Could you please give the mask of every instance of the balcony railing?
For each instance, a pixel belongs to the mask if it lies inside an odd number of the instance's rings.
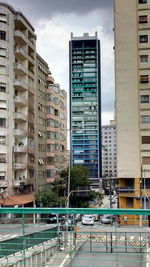
[[[14,114],[14,118],[20,120],[27,121],[28,120],[27,115],[23,115],[25,114],[19,112],[15,112]]]
[[[14,129],[14,135],[17,136],[27,136],[27,130],[19,129]]]
[[[14,96],[14,102],[19,104],[22,105],[27,105],[27,99],[23,97],[18,96]]]
[[[21,74],[25,75],[23,74],[28,74],[28,69],[23,65],[19,63],[14,63],[14,68],[17,73],[23,75]]]
[[[14,163],[14,169],[27,169],[27,165],[28,167],[27,163]]]
[[[20,187],[20,184],[23,183],[25,184],[23,185],[30,185],[34,184],[34,179],[27,179],[23,178],[25,179],[21,178],[19,179],[14,179],[13,182],[14,187]]]
[[[128,193],[126,194],[130,193],[134,193],[134,188],[132,187],[119,187],[118,190],[119,193]]]
[[[18,146],[20,145],[16,145],[16,147],[15,145],[13,150],[14,152],[23,153],[27,153],[28,151],[28,147],[23,145]]]
[[[24,82],[18,79],[15,79],[14,82],[14,86],[18,88],[16,89],[25,90],[26,89],[27,91],[28,86],[29,85]]]

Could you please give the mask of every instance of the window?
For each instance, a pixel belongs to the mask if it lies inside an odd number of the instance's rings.
[[[150,123],[150,115],[142,115],[141,118],[141,123]]]
[[[6,74],[6,66],[2,65],[0,65],[0,74]]]
[[[143,16],[139,16],[139,21],[140,25],[142,23],[147,23],[147,15],[141,15]]]
[[[0,179],[1,181],[5,180],[6,174],[6,172],[2,171],[0,171]]]
[[[6,32],[4,31],[0,31],[0,40],[6,40]]]
[[[131,208],[133,207],[133,198],[126,198],[126,207]]]
[[[6,163],[6,154],[4,153],[0,153],[0,163]]]
[[[145,165],[150,165],[150,157],[142,157],[142,164]]]
[[[150,144],[150,136],[142,136],[142,144]]]
[[[0,109],[7,109],[6,100],[0,100]]]
[[[6,55],[6,49],[4,48],[0,48],[0,57],[4,57],[5,59]]]
[[[149,103],[149,95],[141,95],[141,103]]]
[[[140,55],[140,62],[143,63],[148,62],[148,55]]]
[[[6,127],[6,118],[0,118],[0,127]]]
[[[6,84],[0,84],[0,92],[6,92]]]
[[[147,3],[147,0],[139,0],[139,4],[143,4]]]
[[[139,43],[148,43],[148,35],[140,35],[139,38]]]
[[[6,14],[4,14],[0,13],[0,22],[6,23],[7,21]]]
[[[0,145],[5,145],[6,143],[6,136],[4,136],[0,135]]]
[[[140,83],[148,83],[149,81],[149,75],[140,75]]]

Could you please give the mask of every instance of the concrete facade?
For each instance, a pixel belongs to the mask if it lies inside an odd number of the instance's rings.
[[[48,184],[52,182],[58,178],[59,176],[59,172],[64,169],[66,169],[68,164],[67,155],[67,94],[64,90],[60,89],[60,88],[59,84],[55,84],[54,79],[50,75],[47,80],[47,115],[47,170],[47,182]]]
[[[46,151],[48,143],[53,142],[49,137],[47,142],[47,120],[49,116],[53,117],[53,114],[49,115],[48,108],[46,105],[46,97],[50,89],[58,98],[58,103],[52,104],[55,113],[54,117],[58,117],[59,130],[59,137],[56,142],[57,146],[55,156],[57,156],[59,145],[59,151],[61,160],[57,161],[55,157],[53,167],[54,171],[67,167],[67,162],[65,150],[67,146],[67,140],[66,122],[66,101],[67,97],[65,91],[60,89],[58,85],[53,84],[52,89],[46,88],[49,87],[48,77],[50,73],[48,65],[36,52],[36,37],[34,29],[30,23],[22,13],[17,11],[10,5],[0,2],[0,196],[5,198],[8,196],[28,194],[42,189],[46,184],[48,160]],[[55,92],[54,87],[58,89]],[[58,132],[56,128],[54,132]]]
[[[115,64],[116,82],[116,112],[117,146],[117,167],[118,173],[117,175],[120,180],[119,203],[120,208],[139,208],[149,204],[150,173],[150,111],[149,107],[150,99],[150,76],[149,68],[150,64],[149,55],[149,44],[150,32],[149,28],[150,22],[150,0],[143,1],[139,0],[135,1],[125,0],[115,0],[114,8],[115,16],[115,25],[114,29],[115,39]],[[142,203],[144,199],[145,204]]]
[[[115,121],[110,121],[110,125],[106,125],[102,126],[102,144],[103,148],[102,159],[102,177],[116,177],[117,175],[117,163],[116,161],[117,157],[116,138],[116,128]]]

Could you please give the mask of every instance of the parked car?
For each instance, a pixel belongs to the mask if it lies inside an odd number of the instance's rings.
[[[104,214],[101,219],[101,223],[105,224],[109,224],[113,223],[114,216],[111,214]]]
[[[82,218],[82,225],[92,225],[93,227],[94,223],[94,217],[91,215],[84,215]]]
[[[62,215],[58,214],[50,214],[47,220],[48,225],[50,223],[58,223],[56,222],[60,223],[63,219]]]
[[[50,214],[47,220],[48,225],[50,223],[57,223],[57,215],[55,214]]]

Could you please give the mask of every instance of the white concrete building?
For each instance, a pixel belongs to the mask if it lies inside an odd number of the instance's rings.
[[[117,173],[117,166],[116,162],[117,158],[116,138],[116,128],[115,123],[114,121],[110,121],[110,125],[108,125],[102,126],[102,176],[105,177],[116,177]]]
[[[28,193],[33,191],[35,180],[35,155],[34,146],[35,142],[34,137],[35,134],[34,129],[35,105],[34,101],[35,97],[35,50],[36,36],[32,26],[21,12],[17,12],[10,6],[0,2],[0,192],[7,188],[10,194]]]

